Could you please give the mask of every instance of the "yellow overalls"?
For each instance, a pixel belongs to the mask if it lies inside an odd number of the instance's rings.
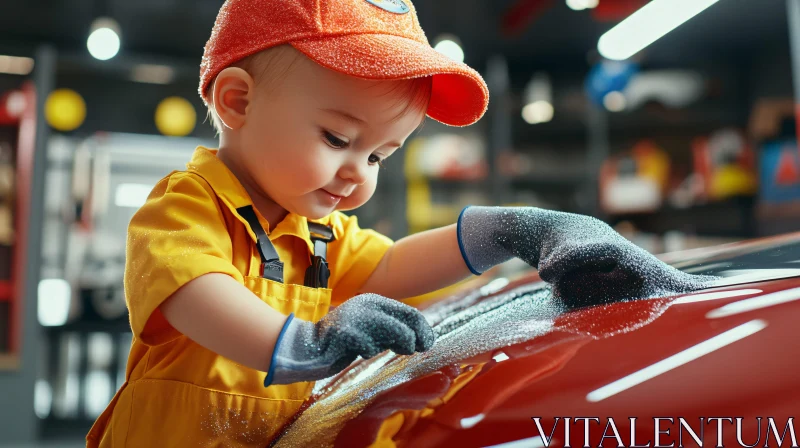
[[[314,250],[306,218],[291,213],[270,231],[270,224],[256,211],[256,218],[267,233],[284,265],[284,284],[261,277],[261,260],[255,233],[237,210],[252,205],[249,196],[235,177],[216,156],[215,151],[199,147],[185,171],[172,173],[157,184],[144,206],[136,213],[129,226],[125,280],[126,297],[134,336],[128,362],[125,382],[87,436],[87,447],[265,447],[309,395],[313,387],[313,382],[263,387],[265,373],[239,365],[195,343],[170,326],[159,310],[161,303],[189,281],[208,273],[225,273],[238,281],[279,312],[305,320],[317,321],[327,313],[331,304],[338,304],[357,294],[392,243],[389,239],[370,230],[360,230],[356,219],[337,212],[317,222],[333,229],[334,241],[328,244],[327,257],[331,273],[327,288],[301,287]]]

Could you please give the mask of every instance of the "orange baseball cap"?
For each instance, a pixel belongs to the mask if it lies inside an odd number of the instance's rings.
[[[268,48],[283,44],[289,44],[322,66],[350,76],[378,80],[396,80],[432,76],[432,93],[427,115],[436,120],[452,126],[466,126],[474,123],[482,117],[488,107],[489,93],[486,84],[479,73],[466,65],[449,59],[431,47],[420,25],[413,5],[407,0],[227,0],[221,8],[202,59],[199,91],[207,105],[210,99],[205,95],[210,84],[223,69],[248,56]]]

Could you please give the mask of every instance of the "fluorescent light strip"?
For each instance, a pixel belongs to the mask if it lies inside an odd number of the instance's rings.
[[[725,317],[764,308],[794,301],[800,300],[800,287],[761,296],[730,303],[707,313],[706,317],[710,319]]]
[[[603,57],[614,60],[624,60],[629,58],[693,17],[717,2],[719,0],[653,0],[647,4],[603,35],[598,42],[598,50]]]
[[[598,402],[610,397],[699,358],[753,334],[765,328],[768,324],[762,320],[753,320],[718,335],[623,378],[600,388],[588,394],[586,398],[588,402]]]
[[[684,296],[677,299],[673,304],[683,304],[707,301],[756,294],[763,292],[761,289],[743,289],[741,290],[723,291],[717,292],[697,294]]]
[[[3,55],[0,55],[0,73],[19,75],[27,75],[32,72],[34,65],[34,61],[32,58],[24,57],[19,57]]]

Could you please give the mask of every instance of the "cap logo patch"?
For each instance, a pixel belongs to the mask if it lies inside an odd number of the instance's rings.
[[[365,0],[368,2],[380,8],[392,13],[401,14],[405,14],[411,11],[409,7],[403,0]]]

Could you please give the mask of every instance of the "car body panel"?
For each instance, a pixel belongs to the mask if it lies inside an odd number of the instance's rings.
[[[708,421],[713,417],[741,417],[742,441],[764,447],[769,417],[773,417],[779,433],[800,408],[800,340],[797,336],[797,322],[800,315],[800,281],[792,267],[800,267],[799,234],[666,257],[675,265],[693,272],[728,275],[712,288],[685,295],[620,302],[541,317],[548,327],[523,341],[482,350],[461,346],[463,356],[431,372],[414,368],[413,358],[387,354],[357,363],[325,385],[283,435],[277,446],[300,446],[304,441],[326,446],[406,446],[421,447],[546,446],[539,434],[553,437],[549,446],[565,446],[565,418],[571,418],[569,438],[572,446],[598,446],[605,432],[604,446],[618,446],[608,422],[612,417],[622,443],[655,446],[655,416],[674,419],[660,421],[659,443],[692,446],[697,446],[677,420],[682,417],[707,446],[738,446],[735,421]],[[498,291],[468,292],[450,302],[469,301],[471,309],[521,288],[536,292],[538,277],[532,274],[512,282]],[[486,321],[479,324],[499,326],[493,332],[514,332],[509,321]],[[389,383],[379,380],[387,371],[394,375]],[[574,421],[579,417],[597,417],[597,421]],[[391,369],[398,363],[407,363],[408,368]],[[540,417],[541,432],[532,417]]]

